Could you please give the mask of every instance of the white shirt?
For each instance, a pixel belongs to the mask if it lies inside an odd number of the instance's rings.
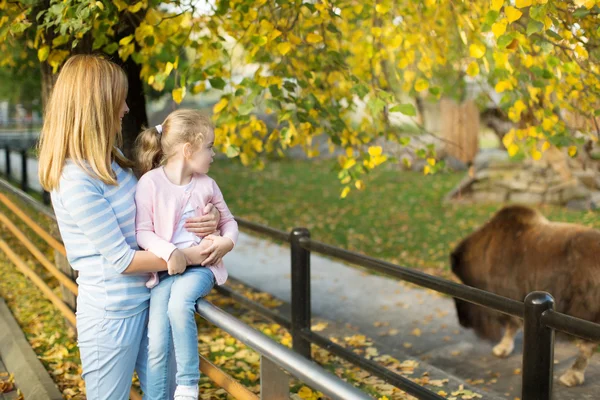
[[[184,226],[186,220],[195,216],[195,211],[188,200],[183,213],[175,231],[172,238],[171,243],[180,249],[187,248],[191,246],[199,243],[201,239],[196,235],[186,230]],[[191,188],[191,182],[184,188],[187,193]]]

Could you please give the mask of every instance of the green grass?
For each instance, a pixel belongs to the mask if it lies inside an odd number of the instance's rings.
[[[403,265],[418,268],[437,275],[448,276],[450,251],[461,239],[487,220],[501,205],[442,205],[442,199],[463,177],[464,173],[450,173],[428,176],[415,172],[404,172],[391,168],[381,169],[369,175],[365,191],[353,190],[346,199],[339,199],[341,187],[333,170],[332,161],[300,161],[290,160],[268,163],[264,171],[252,171],[235,162],[222,160],[214,163],[210,174],[218,183],[232,212],[239,217],[287,231],[300,226],[310,229],[312,237],[320,241]],[[595,212],[579,212],[543,205],[540,209],[550,220],[577,222],[600,228],[600,220]]]

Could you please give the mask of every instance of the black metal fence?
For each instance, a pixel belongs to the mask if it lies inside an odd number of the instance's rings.
[[[11,154],[16,153],[20,154],[20,166],[21,170],[20,183],[21,190],[27,192],[30,188],[28,173],[29,174],[27,159],[28,160],[31,149],[35,148],[39,136],[39,132],[33,130],[33,125],[29,124],[25,130],[4,131],[0,132],[0,148],[4,150],[5,162],[5,167],[4,174],[10,181],[13,177],[13,168]],[[49,204],[49,198],[45,192],[43,198],[45,204]]]
[[[600,325],[554,311],[554,299],[547,292],[533,292],[527,295],[524,302],[514,300],[472,287],[429,275],[419,271],[332,246],[312,239],[308,230],[304,228],[296,228],[289,233],[237,218],[240,227],[265,235],[273,239],[290,243],[291,247],[292,284],[291,301],[291,320],[282,316],[225,288],[217,289],[235,298],[253,310],[289,329],[292,333],[294,350],[310,359],[310,344],[315,344],[383,379],[419,399],[444,399],[437,394],[339,345],[311,330],[310,271],[310,251],[330,256],[405,281],[519,318],[524,319],[524,344],[522,386],[522,400],[551,400],[553,378],[554,330],[556,330],[595,342],[600,342]]]

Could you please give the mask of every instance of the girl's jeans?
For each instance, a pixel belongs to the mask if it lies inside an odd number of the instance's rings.
[[[162,400],[168,398],[168,365],[169,353],[174,346],[177,369],[176,378],[177,385],[194,386],[198,384],[200,378],[197,330],[195,319],[196,301],[207,295],[214,285],[215,279],[211,270],[201,266],[193,266],[187,268],[183,274],[170,276],[165,272],[159,273],[159,284],[151,290],[149,321],[148,326],[148,363],[147,376],[148,400]]]

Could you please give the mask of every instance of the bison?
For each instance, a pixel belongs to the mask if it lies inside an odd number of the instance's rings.
[[[554,296],[556,311],[600,324],[600,231],[580,225],[568,223],[550,222],[539,212],[526,206],[507,206],[496,213],[488,222],[465,238],[451,253],[452,272],[465,284],[522,302],[526,295],[533,291],[546,291]],[[507,357],[513,351],[515,335],[522,326],[522,320],[455,298],[455,302],[459,323],[466,328],[472,328],[479,337],[500,342],[493,348],[493,354],[499,357]],[[597,344],[583,341],[579,346],[580,352],[574,364],[560,378],[561,383],[570,387],[584,383],[585,370]]]

